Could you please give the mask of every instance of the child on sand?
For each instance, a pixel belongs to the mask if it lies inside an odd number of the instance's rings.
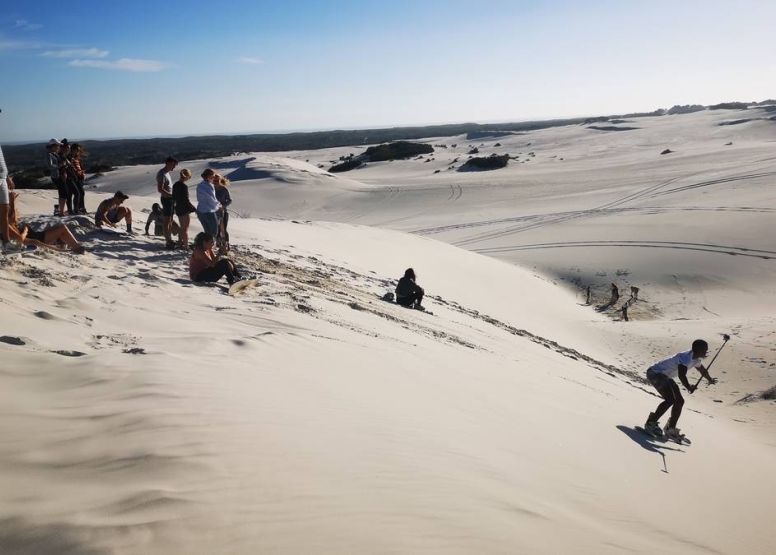
[[[695,386],[690,384],[687,379],[687,370],[695,367],[710,384],[714,384],[717,380],[711,377],[706,369],[702,364],[702,359],[707,356],[708,346],[706,341],[699,339],[693,342],[691,350],[678,353],[671,357],[657,363],[648,369],[646,375],[648,381],[658,392],[664,400],[658,406],[655,411],[649,414],[645,427],[648,432],[657,436],[663,435],[658,422],[660,418],[668,409],[672,408],[671,415],[664,429],[665,435],[671,439],[679,440],[683,437],[677,426],[684,402],[681,392],[673,378],[678,377],[685,388],[691,393],[695,390]]]

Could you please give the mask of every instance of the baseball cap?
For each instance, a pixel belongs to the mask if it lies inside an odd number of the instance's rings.
[[[114,194],[114,198],[119,198],[123,200],[125,200],[129,198],[129,197],[120,191],[118,191]]]
[[[52,146],[56,145],[58,146],[62,144],[57,140],[53,138],[49,140],[47,144],[48,146]]]

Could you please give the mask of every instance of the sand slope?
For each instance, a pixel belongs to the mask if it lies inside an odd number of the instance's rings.
[[[337,152],[239,156],[218,162],[234,178],[236,216],[230,224],[238,261],[262,283],[231,298],[218,286],[193,286],[188,280],[186,255],[160,249],[160,239],[103,235],[81,219],[76,231],[95,251],[83,257],[46,252],[0,260],[0,552],[31,554],[478,553],[771,553],[772,545],[774,442],[773,402],[733,402],[772,383],[773,259],[748,256],[746,249],[774,250],[766,235],[773,203],[764,176],[699,186],[743,171],[765,153],[770,130],[760,122],[718,127],[731,113],[705,113],[638,121],[639,131],[603,132],[577,128],[551,130],[497,140],[532,143],[536,160],[487,174],[431,173],[432,161],[387,162],[333,178],[315,167]],[[656,444],[632,430],[658,402],[641,377],[647,365],[705,335],[717,349],[719,334],[732,330],[733,338],[711,370],[722,382],[688,397],[682,424],[694,445]],[[153,200],[153,168],[125,168],[104,177],[88,202],[120,187],[139,216]],[[409,265],[417,269],[431,315],[379,300]],[[599,310],[606,282],[642,286],[632,322],[620,322],[614,310]],[[737,256],[708,249],[627,247],[626,240],[696,242],[736,249]],[[708,167],[710,154],[695,141],[720,141],[735,130],[738,152]],[[24,192],[23,212],[48,212],[49,192]],[[671,134],[677,157],[655,166],[657,137]],[[538,243],[608,240],[624,243],[541,249],[518,248]],[[594,285],[594,306],[585,306],[576,285]],[[540,148],[564,149],[563,163],[554,159],[542,157]],[[763,160],[757,174],[776,170]]]

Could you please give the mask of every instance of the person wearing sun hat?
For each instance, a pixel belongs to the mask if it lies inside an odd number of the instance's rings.
[[[66,177],[63,160],[59,153],[62,143],[56,139],[52,138],[48,142],[46,146],[47,152],[48,150],[46,161],[50,174],[51,179],[58,191],[58,205],[56,215],[65,216],[65,206],[68,196],[66,181]]]

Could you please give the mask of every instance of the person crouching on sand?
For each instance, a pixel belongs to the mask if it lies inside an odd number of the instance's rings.
[[[400,279],[395,290],[397,303],[403,306],[420,310],[426,310],[421,305],[424,293],[423,289],[415,283],[416,279],[416,275],[413,268],[408,268],[405,272],[404,276]]]
[[[114,196],[102,201],[98,207],[95,216],[95,223],[98,227],[107,226],[112,228],[116,228],[116,224],[123,220],[126,221],[127,233],[133,234],[132,225],[132,213],[129,207],[122,206],[122,203],[129,197],[118,190]]]
[[[687,370],[695,367],[710,384],[714,384],[717,380],[711,377],[706,369],[702,364],[702,359],[707,356],[708,348],[708,342],[698,339],[693,342],[691,350],[678,353],[671,357],[655,364],[647,370],[646,376],[651,385],[655,388],[664,400],[658,406],[653,413],[649,414],[645,427],[647,431],[655,435],[663,435],[658,422],[660,418],[670,407],[672,410],[671,415],[665,427],[665,435],[672,439],[681,439],[682,435],[677,427],[684,403],[680,390],[673,378],[678,377],[684,387],[691,393],[695,390],[696,386],[690,384],[687,379]]]
[[[205,232],[199,232],[194,240],[194,249],[190,258],[189,271],[190,280],[197,282],[216,282],[225,276],[230,286],[241,277],[239,271],[234,263],[229,258],[219,258],[222,253],[220,249],[216,255],[213,250],[215,243],[215,239],[213,235]]]

